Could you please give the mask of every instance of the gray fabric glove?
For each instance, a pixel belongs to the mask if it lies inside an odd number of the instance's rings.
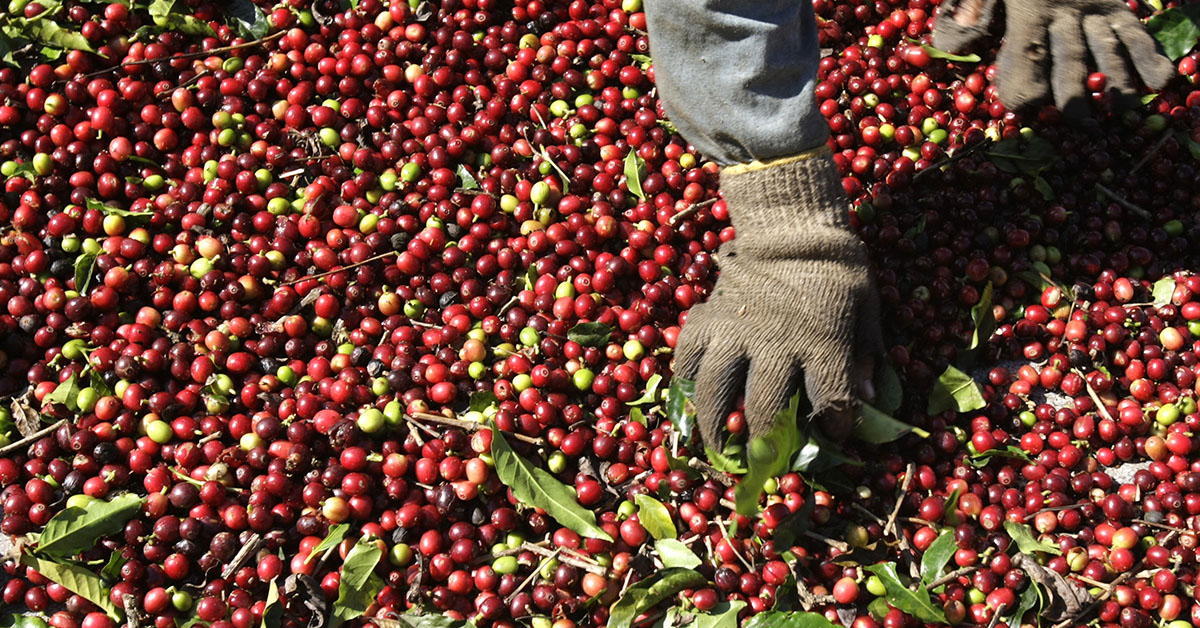
[[[856,380],[863,364],[881,352],[877,297],[872,283],[865,246],[849,226],[848,207],[840,180],[825,146],[805,154],[764,164],[758,162],[722,169],[721,186],[738,237],[723,247],[717,261],[721,272],[710,300],[691,309],[676,347],[675,374],[694,381],[698,424],[706,446],[721,450],[720,430],[742,391],[750,440],[766,433],[776,412],[783,409],[801,382],[827,436],[842,441],[853,427],[850,411],[859,393]]]
[[[1174,65],[1158,51],[1156,44],[1123,0],[1003,0],[1005,13],[1004,39],[997,60],[997,84],[1000,100],[1012,110],[1053,98],[1057,107],[1070,116],[1084,115],[1089,108],[1085,82],[1088,75],[1087,59],[1089,52],[1098,70],[1106,75],[1108,88],[1126,96],[1136,94],[1133,70],[1150,89],[1160,89],[1175,73]],[[933,46],[948,51],[961,51],[987,34],[999,0],[945,0],[934,24]]]

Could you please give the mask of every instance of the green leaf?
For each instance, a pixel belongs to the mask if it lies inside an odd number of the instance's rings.
[[[768,612],[756,614],[749,619],[743,628],[837,628],[837,626],[828,620],[823,614],[812,612],[793,611],[795,612],[769,611]]]
[[[476,190],[481,188],[481,187],[478,181],[464,165],[460,164],[457,169],[456,173],[461,182],[461,188],[469,190]]]
[[[595,347],[600,346],[608,342],[612,333],[613,329],[604,323],[594,322],[579,323],[567,331],[568,340],[575,342],[583,346],[590,347]]]
[[[792,471],[805,474],[815,474],[835,468],[845,464],[860,466],[862,463],[847,456],[839,445],[830,441],[817,432],[809,434],[805,443],[799,451],[791,467]]]
[[[958,548],[954,540],[954,533],[951,529],[942,532],[924,552],[921,559],[921,572],[922,582],[927,585],[941,575],[944,568],[954,556]]]
[[[690,408],[695,389],[695,382],[677,376],[673,378],[667,394],[666,413],[667,418],[676,429],[678,429],[685,442],[689,441],[694,430],[695,422],[695,412]]]
[[[110,599],[109,590],[95,573],[77,565],[40,558],[29,553],[21,553],[20,563],[35,570],[45,578],[90,601],[119,623],[122,619],[121,614]]]
[[[673,538],[663,538],[655,541],[655,549],[664,567],[669,568],[677,567],[692,569],[703,563],[685,544]]]
[[[281,603],[277,579],[272,579],[269,584],[268,594],[265,603],[260,628],[279,628],[282,622],[284,609]]]
[[[1023,174],[1036,177],[1043,170],[1051,165],[1057,160],[1057,156],[1052,145],[1044,139],[1036,136],[1028,139],[1012,138],[995,143],[991,148],[987,150],[987,154],[999,170],[1012,174]]]
[[[877,396],[874,404],[876,408],[885,414],[891,415],[900,408],[903,402],[903,386],[896,370],[889,362],[883,361],[882,365],[877,370],[876,379]]]
[[[362,615],[384,585],[383,580],[374,574],[374,570],[382,557],[383,552],[378,543],[360,538],[348,553],[342,566],[338,598],[334,605],[334,610],[331,625],[335,627],[345,622]]]
[[[251,40],[262,38],[270,31],[270,23],[263,11],[250,0],[231,0],[227,3],[226,13],[231,19],[231,23],[237,33],[241,36]]]
[[[714,606],[711,612],[701,612],[693,610],[683,611],[675,607],[669,613],[673,612],[686,623],[674,623],[672,628],[738,628],[738,614],[746,607],[746,602],[740,601],[723,602]]]
[[[998,449],[992,449],[969,456],[966,460],[969,464],[976,468],[983,468],[990,462],[992,458],[1005,458],[1021,460],[1031,463],[1032,459],[1024,450],[1011,445]]]
[[[942,59],[953,62],[972,63],[977,63],[981,61],[981,57],[975,54],[963,55],[958,55],[947,52],[927,44],[923,44],[916,39],[906,38],[909,44],[918,46],[927,52],[931,58],[938,59]]]
[[[49,624],[42,618],[23,614],[7,614],[0,619],[0,628],[48,628]]]
[[[986,406],[980,386],[968,375],[950,364],[934,384],[929,399],[927,411],[931,414],[937,414],[952,409],[962,412],[968,412],[980,409]]]
[[[52,20],[36,20],[27,23],[25,33],[33,39],[46,45],[64,49],[95,52],[90,43],[81,33],[65,29]]]
[[[882,597],[877,597],[869,602],[867,606],[867,610],[870,615],[878,621],[882,621],[884,617],[890,610],[886,599]]]
[[[1170,277],[1165,277],[1154,283],[1152,291],[1153,299],[1153,303],[1155,307],[1160,307],[1164,305],[1170,304],[1176,287],[1175,281]]]
[[[86,294],[87,290],[90,285],[92,279],[95,263],[97,256],[95,253],[83,253],[77,259],[74,268],[75,290],[81,294]]]
[[[402,614],[383,621],[375,620],[370,620],[381,628],[476,628],[476,624],[468,620],[455,620],[440,614],[413,612]]]
[[[136,217],[149,216],[153,215],[154,211],[147,211],[135,212],[125,209],[105,204],[101,201],[94,199],[86,199],[85,204],[88,209],[93,209],[101,212],[106,215],[115,215],[123,217]]]
[[[1011,616],[1016,623],[1020,623],[1025,613],[1037,607],[1039,611],[1042,607],[1042,595],[1039,586],[1032,581],[1027,584],[1026,588],[1021,594],[1016,608]]]
[[[57,60],[63,56],[64,50],[48,46],[43,46],[40,51],[42,58],[46,60],[53,61]]]
[[[498,403],[498,399],[494,393],[490,391],[476,391],[470,395],[469,406],[469,410],[473,411],[482,412],[494,406]]]
[[[611,608],[607,628],[630,628],[635,620],[640,614],[680,591],[707,583],[707,579],[695,570],[683,568],[667,568],[627,588],[621,598],[616,601]]]
[[[626,185],[629,191],[641,200],[646,199],[641,184],[641,178],[645,169],[645,165],[644,160],[637,156],[635,150],[631,148],[628,153],[624,161],[624,174],[626,178]]]
[[[67,558],[93,548],[99,539],[122,530],[127,522],[141,510],[143,499],[136,495],[127,492],[108,501],[96,500],[85,507],[70,507],[61,511],[48,521],[39,539],[37,551],[47,558]]]
[[[1043,177],[1039,176],[1034,179],[1033,184],[1034,189],[1042,196],[1044,200],[1050,201],[1055,199],[1056,195],[1053,189],[1047,181]]]
[[[903,612],[913,616],[924,622],[931,623],[945,623],[946,619],[941,608],[931,601],[929,592],[923,584],[918,584],[915,590],[910,590],[898,577],[895,563],[888,562],[870,566],[865,569],[878,576],[884,585],[886,590],[885,596],[889,604]]]
[[[788,407],[776,413],[771,427],[765,435],[757,438],[748,445],[748,471],[735,488],[735,499],[736,511],[740,514],[749,516],[757,512],[764,484],[769,478],[780,475],[789,469],[793,455],[800,449],[803,443],[799,431],[797,420],[799,407],[804,390],[800,390],[790,399]]]
[[[546,471],[533,465],[512,450],[498,427],[493,422],[491,451],[497,475],[503,484],[511,489],[518,500],[529,506],[540,508],[559,523],[584,536],[612,542],[612,537],[596,524],[595,514],[579,504],[575,490],[563,484]]]
[[[153,0],[147,8],[150,16],[154,18],[165,17],[174,11],[175,0]]]
[[[18,65],[13,54],[14,49],[18,49],[20,47],[15,45],[7,32],[0,32],[0,59],[9,64],[14,66]]]
[[[911,432],[923,437],[928,436],[926,432],[883,413],[869,404],[862,402],[860,412],[861,416],[854,429],[855,437],[865,442],[876,444],[892,442]]]
[[[1010,521],[1004,521],[1004,528],[1022,553],[1031,554],[1035,552],[1043,552],[1056,555],[1061,555],[1061,550],[1056,546],[1039,540],[1034,536],[1030,526]]]
[[[1146,31],[1162,45],[1164,53],[1173,61],[1177,61],[1190,52],[1200,39],[1200,5],[1190,4],[1169,9],[1151,17],[1145,24]]]
[[[121,552],[112,552],[108,560],[99,573],[103,581],[110,583],[120,580],[120,570],[128,560],[124,557]]]
[[[677,530],[669,511],[666,506],[656,499],[646,494],[640,494],[635,497],[635,502],[638,507],[638,517],[643,528],[655,539],[675,539],[678,535]]]
[[[64,405],[69,409],[74,411],[79,409],[77,401],[81,388],[78,382],[78,377],[73,373],[67,381],[59,383],[55,390],[49,394],[43,399],[43,403],[56,403]]]
[[[642,396],[635,400],[628,403],[627,405],[634,406],[649,403],[657,403],[658,399],[658,390],[662,380],[662,375],[655,373],[647,380],[646,389]]]
[[[996,321],[992,311],[993,285],[990,281],[985,287],[978,302],[971,310],[971,314],[974,330],[968,350],[973,350],[987,343],[996,329]]]
[[[641,409],[637,407],[630,408],[629,419],[630,421],[646,425],[647,421],[645,414]]]
[[[744,458],[741,454],[745,452],[742,449],[735,453],[718,452],[706,446],[705,451],[706,455],[711,466],[721,472],[741,475],[746,473],[747,469]]]
[[[337,547],[344,539],[349,529],[349,524],[341,523],[330,528],[326,536],[312,550],[305,560],[305,565],[314,560],[327,550]]]
[[[344,579],[339,587],[339,595],[334,604],[333,612],[328,624],[331,628],[335,628],[348,621],[362,616],[384,586],[384,580],[370,572],[366,581],[360,587],[352,588],[346,588]]]

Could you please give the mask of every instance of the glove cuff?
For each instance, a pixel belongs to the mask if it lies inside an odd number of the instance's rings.
[[[722,168],[720,184],[737,236],[738,247],[742,252],[758,256],[849,261],[850,256],[861,260],[862,243],[850,227],[848,202],[829,149],[824,146],[804,153],[767,162],[754,162]]]

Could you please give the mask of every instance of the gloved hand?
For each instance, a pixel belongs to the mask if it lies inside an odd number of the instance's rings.
[[[710,300],[691,309],[676,346],[675,374],[694,381],[698,423],[705,445],[719,451],[722,445],[721,430],[738,394],[744,390],[744,405],[750,440],[766,433],[776,412],[785,407],[802,379],[808,398],[828,437],[842,441],[851,433],[856,398],[873,396],[870,381],[873,357],[881,352],[877,297],[871,278],[865,246],[849,226],[848,204],[838,175],[825,146],[803,155],[763,164],[756,163],[723,168],[721,186],[737,236],[723,247],[717,259],[720,273]]]
[[[1107,75],[1107,87],[1127,96],[1136,93],[1131,70],[1135,70],[1147,87],[1158,90],[1176,73],[1173,64],[1157,50],[1156,43],[1123,0],[1003,0],[1006,17],[1003,42],[996,63],[999,98],[1010,110],[1053,98],[1056,106],[1070,116],[1083,115],[1089,107],[1085,82],[1089,72],[1086,64],[1089,51],[1099,71]],[[934,24],[933,45],[942,50],[961,51],[987,34],[998,0],[944,0]]]

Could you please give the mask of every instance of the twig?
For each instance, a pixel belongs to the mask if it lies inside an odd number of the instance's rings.
[[[412,418],[417,420],[459,428],[471,431],[477,431],[489,426],[478,423],[461,419],[451,418],[429,413],[421,412],[412,413]],[[544,444],[544,439],[536,437],[532,437],[517,433],[506,433],[515,439],[535,445],[540,445]]]
[[[21,449],[44,437],[49,435],[67,422],[63,419],[26,437],[0,448],[0,456],[6,455],[13,452]]]
[[[1087,380],[1083,373],[1080,373],[1077,369],[1073,369],[1084,381],[1086,391],[1097,407],[1098,412],[1100,412],[1103,417],[1111,421],[1115,421],[1114,417],[1111,414],[1104,403]]]
[[[682,221],[704,208],[714,204],[719,200],[716,198],[711,198],[701,202],[692,204],[688,207],[680,211],[669,218],[667,222],[668,226],[674,227]]]
[[[526,542],[520,548],[526,550],[544,557],[555,556],[561,563],[575,567],[602,576],[607,576],[607,570],[597,564],[590,564],[572,557],[559,555],[557,550],[552,551],[543,547]]]
[[[1132,522],[1178,533],[1190,532],[1190,530],[1160,523],[1153,522],[1142,519],[1133,519]]]
[[[830,538],[819,534],[811,530],[804,530],[803,535],[822,542],[829,546],[838,550],[843,553],[849,551],[849,547],[847,543]]]
[[[1132,168],[1129,173],[1130,175],[1134,174],[1144,166],[1165,144],[1175,133],[1170,129],[1167,129],[1162,136],[1150,149]]]
[[[352,264],[318,274],[305,276],[292,281],[281,284],[280,287],[287,287],[310,280],[316,280],[339,273],[348,271],[363,265],[391,256],[398,254],[398,251],[393,250],[374,256]]]
[[[420,430],[424,431],[435,439],[441,436],[437,431],[415,420],[410,417],[406,417],[406,422]]]
[[[1137,205],[1119,196],[1113,191],[1100,183],[1096,183],[1095,188],[1103,194],[1123,207],[1133,212],[1142,218],[1148,220],[1152,219],[1151,213]]]
[[[1032,517],[1043,512],[1057,512],[1077,509],[1088,505],[1088,502],[1080,502],[1078,503],[1054,507],[1045,507],[1029,514],[1028,517]]]
[[[1111,588],[1110,584],[1098,581],[1080,574],[1073,574],[1074,578],[1092,586],[1107,590]]]
[[[421,437],[419,429],[409,429],[410,434],[420,447],[424,447],[425,443],[423,438]],[[411,426],[419,426],[419,424],[410,417],[405,417],[405,422]]]
[[[979,565],[977,564],[960,568],[945,574],[929,583],[926,588],[931,590],[954,581],[963,576],[971,574],[979,569]]]
[[[472,561],[471,565],[480,565],[501,557],[515,555],[527,551],[524,545],[497,552],[485,554],[477,557]],[[546,544],[549,540],[545,540],[531,544],[541,546]]]
[[[224,434],[220,431],[216,431],[203,437],[197,441],[197,444],[205,444],[208,442],[221,438]]]
[[[751,565],[741,554],[733,544],[733,540],[728,533],[723,521],[718,516],[715,521],[723,536],[729,544],[731,550],[735,557],[746,567],[749,572],[754,572],[755,570]]]
[[[960,148],[951,154],[935,163],[920,171],[915,173],[912,180],[914,184],[921,179],[928,173],[936,170],[939,171],[946,166],[950,165],[978,151],[992,143],[991,138],[985,138],[972,145]]]
[[[1008,606],[1007,604],[1001,603],[996,609],[988,624],[988,628],[995,628],[999,621],[1003,613],[1007,610]]]
[[[126,616],[128,628],[142,628],[140,613],[135,597],[132,594],[126,593],[122,595],[122,604]]]
[[[454,193],[459,193],[477,196],[488,196],[492,198],[496,198],[496,195],[481,189],[475,189],[458,187],[453,190]]]
[[[906,468],[905,475],[896,497],[896,502],[890,515],[883,527],[883,534],[894,534],[892,535],[902,538],[902,536],[896,532],[896,520],[903,505],[903,499],[906,494],[911,483],[915,468],[913,464],[909,463]]]
[[[147,59],[122,63],[84,75],[80,78],[89,78],[110,72],[120,68],[153,64],[162,61],[168,62],[178,60],[184,60],[214,56],[224,53],[246,48],[265,43],[281,37],[287,33],[282,30],[258,39],[239,44],[221,47],[205,51],[186,53],[155,59]]]
[[[498,316],[502,316],[512,307],[517,304],[519,300],[517,296],[513,296],[501,307],[497,315]]]
[[[878,524],[882,526],[886,523],[884,520],[868,510],[862,506],[858,503],[852,503],[851,506],[854,509],[867,516]]]
[[[692,457],[688,462],[688,467],[697,471],[704,477],[718,482],[727,487],[734,485],[733,481],[725,474],[698,458]]]
[[[539,574],[541,566],[539,563],[531,572],[505,599],[506,604],[511,603],[515,596],[531,583],[535,577]],[[562,548],[557,548],[544,558],[542,563],[558,558]]]
[[[254,533],[248,542],[244,544],[231,561],[226,565],[222,571],[222,578],[227,580],[235,573],[255,554],[259,551],[264,544],[262,537],[258,533]]]

